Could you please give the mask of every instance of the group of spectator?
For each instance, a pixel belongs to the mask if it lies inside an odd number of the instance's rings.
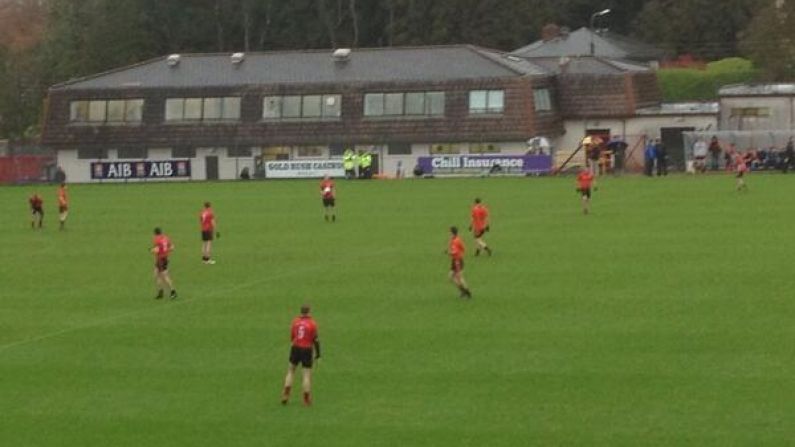
[[[668,157],[667,150],[659,137],[648,141],[644,151],[644,174],[648,176],[653,176],[656,168],[656,172],[657,176],[664,176],[668,174]]]
[[[750,148],[744,151],[740,151],[732,144],[722,145],[717,136],[713,136],[708,143],[702,139],[697,140],[693,145],[694,163],[695,172],[706,172],[708,169],[714,171],[721,169],[720,161],[723,157],[723,168],[727,170],[733,170],[739,156],[751,170],[772,170],[779,169],[786,174],[790,168],[795,169],[795,144],[791,136],[783,150],[771,146],[766,149]]]

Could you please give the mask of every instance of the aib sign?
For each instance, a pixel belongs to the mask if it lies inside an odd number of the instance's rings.
[[[91,162],[91,179],[150,179],[169,178],[190,177],[191,171],[190,160],[161,160],[157,161],[106,162]]]

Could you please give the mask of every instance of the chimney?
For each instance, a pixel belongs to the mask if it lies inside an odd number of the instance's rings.
[[[231,53],[230,59],[232,64],[236,66],[239,66],[245,59],[245,53],[241,52],[237,52],[232,54]]]
[[[333,51],[332,57],[335,62],[341,63],[345,63],[350,59],[351,49],[347,48],[340,48]]]
[[[560,36],[561,32],[561,28],[557,25],[552,23],[546,25],[542,28],[541,35],[543,41],[549,41],[554,39]]]

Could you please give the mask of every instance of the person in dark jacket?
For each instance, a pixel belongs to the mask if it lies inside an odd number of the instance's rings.
[[[657,175],[660,176],[667,175],[667,151],[660,138],[656,138],[654,145],[654,149],[656,162],[656,167]]]
[[[644,153],[644,174],[647,176],[652,176],[653,172],[655,157],[655,147],[651,139],[647,144]]]
[[[795,168],[795,145],[791,136],[783,153],[781,164],[782,168],[782,172],[786,174],[791,166]]]

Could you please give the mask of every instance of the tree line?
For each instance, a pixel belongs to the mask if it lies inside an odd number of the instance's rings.
[[[36,135],[48,85],[170,53],[254,51],[319,48],[393,46],[468,43],[504,50],[513,50],[538,39],[543,25],[553,23],[573,29],[589,25],[592,13],[610,7],[611,13],[599,19],[594,25],[646,41],[675,54],[689,54],[709,60],[738,55],[748,56],[764,69],[771,80],[795,79],[795,0],[482,0],[0,0],[0,137],[15,138]]]

